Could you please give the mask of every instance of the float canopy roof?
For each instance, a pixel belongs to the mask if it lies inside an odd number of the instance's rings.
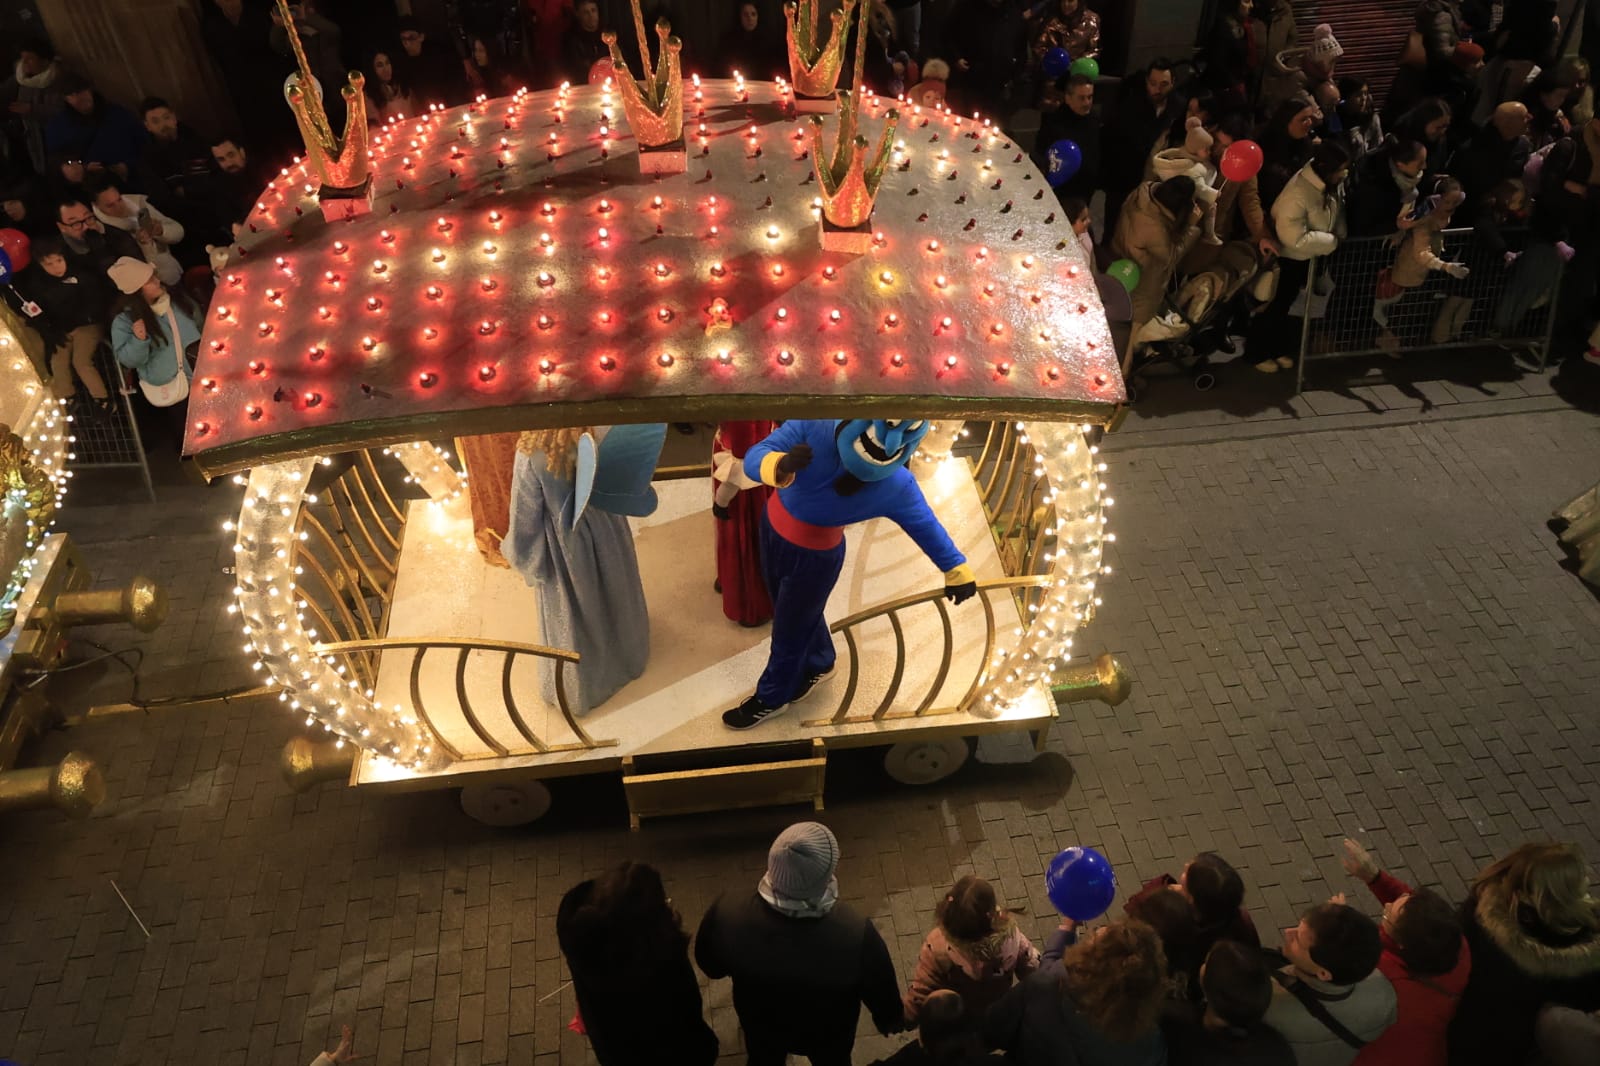
[[[209,309],[192,396],[186,449],[209,475],[279,459],[453,435],[561,425],[770,417],[960,417],[1105,422],[1125,394],[1101,302],[1079,245],[1043,177],[1007,136],[970,118],[903,109],[895,156],[876,204],[872,250],[858,256],[822,251],[806,115],[797,118],[785,89],[768,84],[709,81],[686,88],[687,174],[645,177],[617,95],[592,86],[512,96],[391,124],[373,138],[374,210],[352,221],[324,222],[303,163],[268,186]],[[888,107],[877,101],[863,107],[862,130],[875,144]],[[838,120],[827,114],[825,146]]]

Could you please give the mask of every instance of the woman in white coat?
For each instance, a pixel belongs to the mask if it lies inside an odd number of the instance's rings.
[[[183,268],[170,249],[184,239],[185,231],[182,225],[159,210],[142,195],[122,192],[115,174],[108,173],[91,187],[92,207],[95,215],[103,225],[121,230],[132,236],[139,245],[143,257],[155,267],[157,275],[163,284],[171,288],[182,280]]]
[[[1274,296],[1253,322],[1247,342],[1247,357],[1261,373],[1294,368],[1299,347],[1300,320],[1290,315],[1290,309],[1307,280],[1311,260],[1334,252],[1345,232],[1343,184],[1351,167],[1348,150],[1338,141],[1328,140],[1317,145],[1310,162],[1299,170],[1272,206],[1273,223],[1281,249],[1278,257],[1279,276]]]

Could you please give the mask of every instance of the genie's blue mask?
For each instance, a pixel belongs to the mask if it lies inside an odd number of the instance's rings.
[[[846,471],[863,482],[879,481],[891,475],[895,470],[905,466],[930,427],[927,420],[848,420],[840,423],[836,435],[838,453]]]

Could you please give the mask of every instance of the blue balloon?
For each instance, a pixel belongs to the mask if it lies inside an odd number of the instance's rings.
[[[1069,72],[1071,67],[1072,59],[1066,48],[1057,47],[1051,49],[1044,54],[1041,61],[1041,69],[1045,76],[1052,80],[1057,79]]]
[[[1047,869],[1046,890],[1049,900],[1063,916],[1079,922],[1089,921],[1104,914],[1112,903],[1116,892],[1116,879],[1110,863],[1102,854],[1092,848],[1068,847],[1052,859]]]
[[[1083,161],[1082,150],[1076,142],[1070,139],[1063,139],[1050,146],[1047,153],[1048,163],[1047,180],[1051,187],[1058,187],[1066,183],[1080,170]]]
[[[11,279],[13,273],[11,260],[8,254],[2,249],[0,249],[0,283],[8,283]],[[0,1060],[1,1064],[5,1060]]]

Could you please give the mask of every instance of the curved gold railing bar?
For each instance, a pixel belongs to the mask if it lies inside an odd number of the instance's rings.
[[[462,761],[591,749],[618,745],[617,739],[596,740],[580,725],[570,706],[566,689],[566,668],[579,662],[580,654],[569,650],[515,642],[458,638],[414,639],[376,638],[314,645],[312,652],[327,659],[342,656],[365,656],[374,659],[389,651],[414,650],[408,672],[411,709],[454,761]],[[556,706],[577,742],[551,745],[531,728],[511,681],[512,671],[520,658],[544,659],[556,663]],[[492,754],[468,755],[444,738],[436,724],[442,708],[429,709],[421,681],[424,660],[430,651],[455,650],[454,684],[457,706],[463,720]],[[528,750],[513,750],[500,743],[484,725],[470,699],[466,675],[468,662],[473,652],[501,654],[501,692],[509,716],[528,746]]]
[[[985,613],[985,641],[978,671],[959,704],[936,709],[931,706],[943,687],[951,667],[954,642],[953,627],[943,588],[915,593],[862,610],[831,625],[830,631],[843,636],[846,648],[846,688],[838,708],[830,718],[804,721],[807,727],[852,724],[957,713],[967,710],[983,681],[987,663],[995,645],[998,633],[990,595],[996,592],[1048,586],[1049,578],[1042,576],[1026,576],[981,582],[977,588]],[[906,653],[903,627],[899,617],[902,610],[933,603],[941,619],[942,643],[940,665],[925,695],[912,711],[891,711],[905,677]],[[850,714],[860,679],[860,655],[855,633],[863,624],[882,618],[888,619],[895,643],[895,663],[886,693],[871,714]]]

